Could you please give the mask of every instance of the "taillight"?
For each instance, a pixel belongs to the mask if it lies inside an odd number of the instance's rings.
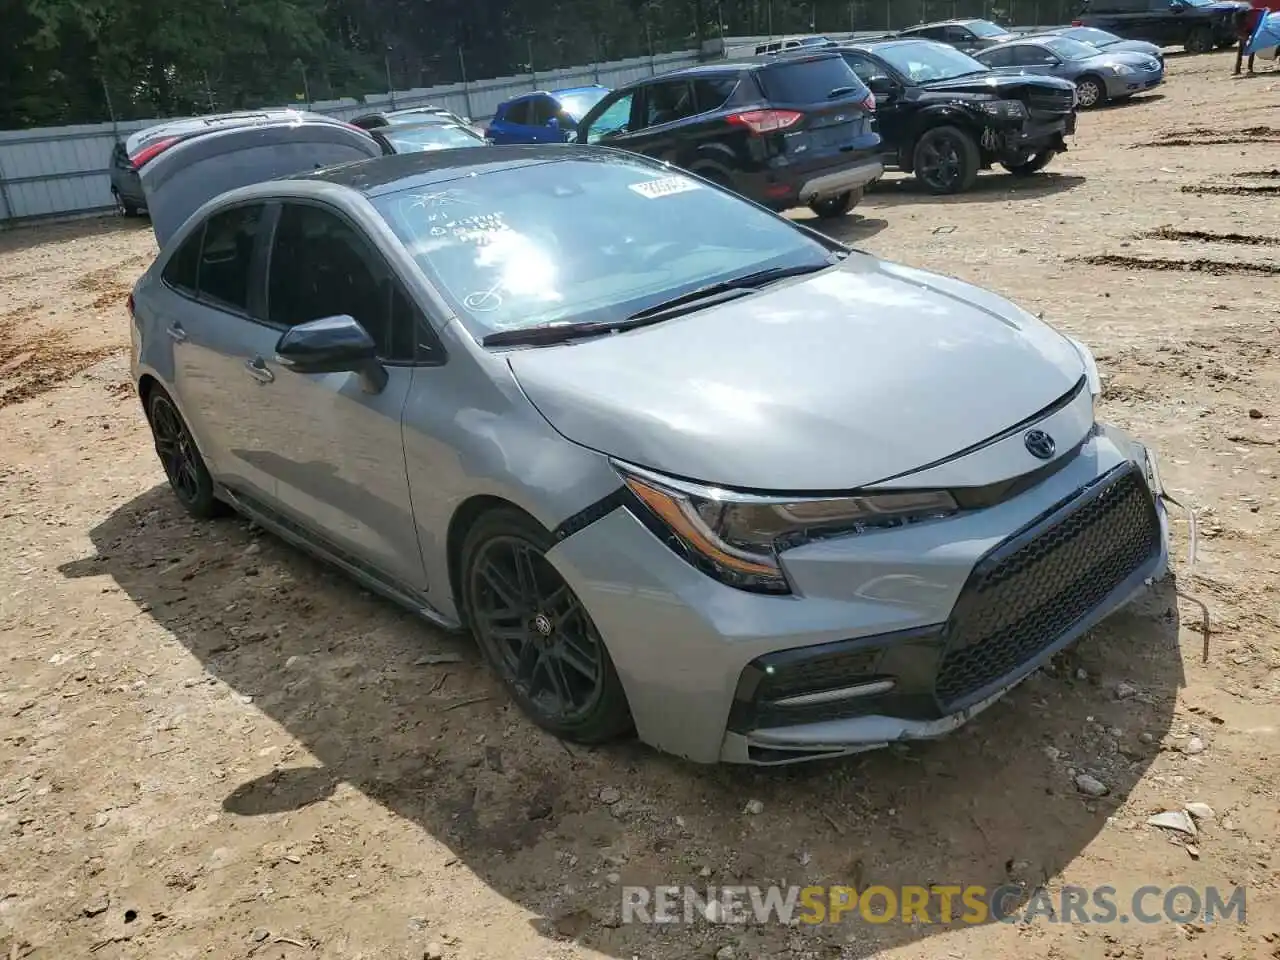
[[[1080,27],[1084,26],[1082,20],[1078,19],[1074,19],[1070,22],[1072,27]]]
[[[862,102],[862,107],[869,112],[875,112],[877,103],[874,93],[869,93],[867,97]]]
[[[170,137],[159,140],[143,149],[130,160],[136,170],[139,170],[149,161],[176,143],[181,138],[175,137]]]
[[[729,115],[726,119],[729,123],[747,127],[754,135],[761,135],[786,129],[792,127],[802,119],[804,114],[800,112],[787,110],[754,110]]]

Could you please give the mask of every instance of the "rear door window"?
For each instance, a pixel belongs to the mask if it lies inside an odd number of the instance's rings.
[[[1019,48],[997,47],[984,52],[979,59],[985,64],[991,67],[1004,67],[1013,65]]]
[[[244,313],[248,313],[249,287],[253,264],[253,256],[265,208],[261,204],[230,209],[214,215],[206,223],[198,270],[198,288],[200,297],[217,306]]]
[[[552,118],[556,116],[558,105],[550,97],[538,97],[530,102],[529,119],[525,122],[532,126],[546,126]]]
[[[652,83],[645,87],[645,126],[650,127],[673,122],[693,115],[697,112],[694,105],[692,84],[683,80]]]
[[[508,104],[504,111],[504,118],[506,122],[518,125],[528,125],[531,112],[531,106],[529,100],[518,100]]]
[[[736,75],[732,77],[719,77],[699,78],[694,80],[693,85],[696,110],[700,113],[704,113],[717,110],[723,107],[737,88],[739,79]]]
[[[852,87],[851,96],[860,91],[865,97],[866,91],[861,82],[842,56],[829,56],[818,59],[782,62],[760,70],[758,76],[765,94],[771,101],[796,104],[826,103],[832,91],[842,88]]]
[[[192,296],[196,295],[198,288],[198,273],[204,230],[202,226],[195,229],[171,257],[164,267],[162,274],[163,281],[172,288]]]

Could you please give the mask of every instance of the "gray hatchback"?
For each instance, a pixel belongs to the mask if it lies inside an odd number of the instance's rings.
[[[1088,350],[992,292],[853,251],[669,165],[600,147],[486,147],[385,157],[236,189],[204,204],[169,241],[131,295],[133,372],[160,459],[181,504],[202,519],[228,504],[439,626],[468,628],[514,699],[534,721],[564,738],[595,743],[634,730],[646,742],[700,762],[780,763],[870,749],[900,739],[937,736],[964,723],[1166,570],[1166,516],[1154,459],[1141,444],[1093,417],[1099,376]]]

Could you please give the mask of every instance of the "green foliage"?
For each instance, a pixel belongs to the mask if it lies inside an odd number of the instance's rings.
[[[464,67],[471,80],[692,48],[723,33],[734,36],[899,27],[927,18],[992,15],[993,0],[341,0],[0,0],[0,129],[193,114],[382,92],[390,81],[398,89],[460,81]],[[1061,22],[1063,0],[999,0],[1019,22]]]

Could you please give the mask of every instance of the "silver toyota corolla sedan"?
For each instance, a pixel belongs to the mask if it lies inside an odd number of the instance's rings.
[[[1117,429],[1094,421],[1099,379],[1088,349],[986,290],[854,251],[668,165],[598,147],[489,147],[388,157],[240,188],[204,204],[168,242],[131,297],[134,378],[174,494],[201,519],[227,504],[437,624],[469,629],[513,698],[535,723],[569,740],[594,743],[635,730],[646,743],[700,762],[778,763],[861,751],[902,739],[938,736],[964,722],[1165,572],[1168,527],[1152,454]]]

